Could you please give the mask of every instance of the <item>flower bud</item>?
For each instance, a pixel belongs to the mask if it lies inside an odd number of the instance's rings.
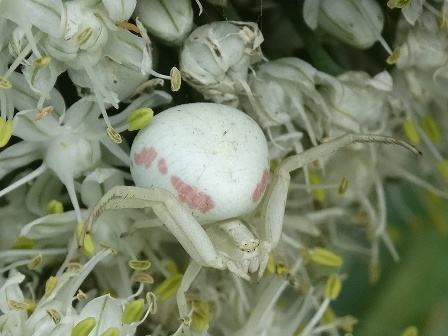
[[[259,48],[263,38],[256,24],[239,22],[214,22],[195,29],[185,41],[180,57],[180,69],[183,79],[209,99],[215,102],[234,106],[238,104],[238,95],[244,92],[249,66],[253,63],[260,60],[262,56]]]
[[[120,0],[102,0],[103,4],[104,5],[109,16],[114,22],[119,22],[128,20],[131,16],[135,8],[137,0],[128,0],[124,1]]]
[[[309,0],[304,8],[309,10],[313,9],[312,13],[309,11],[304,11],[304,16],[307,23],[314,23],[317,21],[319,27],[346,43],[362,49],[371,47],[379,38],[384,24],[384,19],[382,11],[377,2],[373,0],[361,0],[357,1],[345,0],[336,1],[332,0],[324,0],[320,1],[320,7],[317,9],[315,3],[312,7],[310,4],[319,1]]]
[[[59,0],[33,1],[28,0],[22,1],[24,4],[24,9],[31,24],[36,27],[40,30],[46,33],[57,37],[61,37],[62,30],[63,24],[62,18],[65,17],[65,8],[63,4],[63,1]]]
[[[138,2],[135,10],[134,15],[138,17],[148,31],[149,32],[159,38],[165,43],[177,45],[182,43],[191,30],[193,22],[193,12],[190,0],[147,0]]]

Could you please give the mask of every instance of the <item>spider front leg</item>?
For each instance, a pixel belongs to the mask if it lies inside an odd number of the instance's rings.
[[[225,269],[225,264],[217,254],[209,237],[202,227],[192,215],[179,201],[176,197],[164,189],[156,188],[143,188],[131,186],[117,186],[108,191],[95,206],[88,217],[85,227],[78,240],[78,245],[81,249],[86,234],[91,234],[93,225],[96,220],[103,211],[111,209],[140,208],[152,208],[156,215],[177,239],[191,257],[201,265],[221,269]]]
[[[287,158],[280,163],[274,172],[273,179],[266,192],[263,206],[264,230],[266,240],[270,243],[273,249],[277,246],[281,235],[287,195],[290,182],[290,172],[294,171],[343,147],[355,143],[372,143],[376,142],[380,143],[398,145],[402,146],[416,154],[422,154],[415,147],[395,138],[386,136],[361,134],[348,134],[329,141],[307,150],[301,153]]]

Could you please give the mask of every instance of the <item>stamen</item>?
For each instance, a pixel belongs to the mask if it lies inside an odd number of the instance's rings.
[[[23,185],[37,177],[46,171],[47,167],[43,162],[42,165],[30,173],[11,184],[7,187],[0,191],[0,197],[4,196],[5,195],[11,191]]]
[[[128,123],[129,123],[128,128],[129,131],[139,130],[146,126],[151,120],[154,116],[154,112],[151,108],[145,107],[136,110],[129,115],[127,119]]]
[[[388,0],[387,5],[390,9],[398,8],[400,9],[406,6],[411,3],[412,0]]]
[[[27,265],[28,269],[33,270],[35,270],[42,262],[43,258],[42,253],[38,253]]]
[[[134,322],[140,321],[143,315],[144,311],[145,304],[144,299],[138,299],[127,304],[122,315],[122,316],[121,320],[123,324],[130,324]]]
[[[56,287],[58,283],[58,279],[56,277],[52,276],[50,276],[50,277],[46,282],[45,287],[45,291],[44,295],[47,299],[49,297]]]
[[[41,120],[42,119],[47,116],[53,112],[54,108],[53,106],[47,106],[47,107],[40,109],[38,109],[38,111],[34,117],[34,120],[37,121]]]
[[[76,324],[74,328],[72,329],[71,336],[88,336],[93,329],[95,328],[96,324],[97,323],[95,318],[93,317],[89,317],[85,319]]]
[[[140,270],[138,271],[146,270],[150,268],[151,264],[148,260],[129,260],[128,263],[129,267],[134,270]]]
[[[349,181],[347,177],[345,176],[343,176],[343,177],[340,184],[338,188],[338,194],[340,195],[344,195],[346,192],[349,186]]]
[[[12,136],[12,121],[10,120],[6,120],[2,117],[0,117],[0,148],[5,146],[9,141]],[[1,196],[1,191],[0,193],[0,198]]]
[[[36,57],[40,58],[42,56],[41,55],[36,47],[35,43],[36,42],[38,42],[43,35],[45,33],[41,32],[38,32],[35,37],[35,42],[34,41],[34,40],[31,42],[28,36],[27,34],[27,36],[30,43],[26,46],[23,49],[10,66],[7,71],[3,76],[4,79],[7,79],[16,69],[22,62],[32,49]]]
[[[135,24],[130,23],[126,21],[122,21],[122,22],[117,23],[117,27],[119,27],[135,33],[140,34],[141,31],[140,30]]]
[[[409,118],[404,121],[402,126],[405,134],[409,141],[414,145],[416,145],[420,143],[420,136],[413,120]]]
[[[181,85],[181,79],[182,79],[180,71],[175,67],[173,67],[170,72],[171,84],[171,89],[173,92],[177,92],[180,89]]]
[[[106,132],[109,138],[117,144],[120,144],[122,141],[122,139],[119,133],[112,127],[108,127],[106,130]]]
[[[7,300],[7,304],[10,310],[19,311],[23,311],[27,310],[29,306],[28,304],[24,302],[20,302],[12,300]]]
[[[53,321],[56,325],[60,323],[61,319],[62,318],[60,313],[57,310],[53,309],[47,309],[46,312],[52,319]]]

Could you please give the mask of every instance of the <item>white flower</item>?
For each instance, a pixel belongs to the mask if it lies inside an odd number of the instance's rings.
[[[325,132],[332,138],[344,134],[352,132],[359,133],[376,133],[389,134],[388,126],[390,118],[390,108],[388,104],[388,93],[392,88],[392,78],[388,72],[385,71],[378,74],[372,78],[367,74],[363,72],[347,72],[335,78],[334,77],[322,74],[319,77],[319,91],[331,110],[332,115],[331,118],[325,120]]]
[[[199,27],[193,31],[185,41],[180,56],[180,69],[183,79],[204,95],[204,97],[218,103],[234,106],[238,104],[238,95],[244,92],[243,88],[246,83],[247,76],[250,65],[260,60],[262,56],[259,48],[263,38],[256,24],[240,22],[216,22]]]
[[[8,336],[17,335],[23,335],[23,326],[26,320],[27,316],[26,306],[24,301],[24,297],[22,291],[19,286],[25,278],[24,275],[14,270],[13,269],[7,279],[2,278],[0,284],[1,284],[0,291],[0,310],[2,314],[0,317],[0,323],[2,326],[2,335]]]
[[[322,137],[322,118],[331,118],[331,113],[316,87],[316,79],[319,75],[318,71],[309,64],[297,58],[283,58],[261,64],[255,68],[254,72],[249,75],[248,81],[251,92],[243,94],[241,99],[244,103],[245,110],[252,116],[265,128],[282,125],[288,125],[288,133],[294,133],[294,124],[298,125],[300,129],[306,130],[313,144],[317,146],[317,140]],[[247,99],[242,98],[247,95]]]
[[[16,114],[14,118],[15,127],[13,134],[25,140],[11,146],[0,154],[0,171],[7,171],[6,167],[13,170],[25,162],[31,162],[37,159],[43,160],[41,166],[31,173],[0,192],[3,195],[18,186],[38,176],[48,169],[54,172],[66,187],[75,210],[78,222],[82,222],[82,217],[76,194],[74,179],[90,172],[99,164],[101,157],[100,142],[126,165],[129,165],[129,158],[125,151],[109,140],[103,132],[98,133],[98,130],[103,128],[101,119],[98,118],[100,113],[98,106],[93,102],[85,99],[79,100],[65,112],[65,106],[55,99],[54,112],[40,120],[35,119],[35,101],[31,95],[25,95],[20,91],[16,91],[22,80],[18,74],[13,88],[16,99],[20,99],[24,110]],[[169,95],[161,95],[156,92],[151,96],[143,95],[120,114],[112,119],[113,124],[120,128],[126,127],[125,121],[128,114],[145,103],[157,105],[169,101]],[[9,158],[13,156],[13,161]]]

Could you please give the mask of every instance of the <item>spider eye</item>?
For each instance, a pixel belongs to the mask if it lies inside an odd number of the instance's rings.
[[[256,249],[260,244],[259,240],[258,239],[254,239],[249,242],[244,242],[239,246],[242,251],[247,252],[254,252]]]

